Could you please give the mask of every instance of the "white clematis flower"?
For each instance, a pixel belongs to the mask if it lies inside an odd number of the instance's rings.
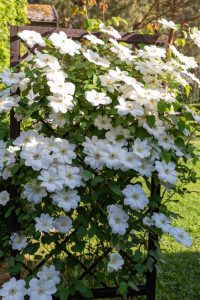
[[[9,193],[5,190],[5,191],[0,192],[0,205],[4,206],[9,202],[10,198],[10,197]]]
[[[161,24],[163,28],[168,29],[172,29],[176,31],[177,29],[177,25],[172,21],[167,21],[167,20],[163,18],[164,19],[162,19],[157,22]]]
[[[41,202],[43,198],[47,196],[47,193],[45,188],[40,186],[38,182],[35,180],[30,183],[25,184],[24,186],[24,190],[22,194],[22,197],[27,199],[30,202],[34,202],[32,203],[37,204]]]
[[[26,282],[24,280],[20,279],[21,280],[16,280],[16,278],[11,278],[10,280],[4,283],[0,289],[0,295],[2,300],[24,300],[24,297],[27,293],[27,291],[25,287]]]
[[[134,184],[136,185],[127,185],[125,189],[122,192],[125,197],[124,200],[124,204],[129,206],[134,210],[141,210],[145,208],[148,205],[149,201],[145,193],[139,184]]]
[[[115,107],[118,111],[118,113],[120,116],[124,116],[128,114],[130,114],[135,117],[139,116],[143,116],[144,114],[144,110],[141,105],[134,101],[127,101],[122,97],[118,97],[118,99],[119,105],[115,106]]]
[[[113,253],[109,255],[109,261],[107,267],[107,269],[109,273],[120,270],[120,268],[121,270],[124,263],[124,260],[120,254],[118,253]]]
[[[12,247],[12,249],[20,251],[20,250],[24,249],[27,245],[28,244],[27,241],[27,237],[23,235],[21,235],[17,233],[12,233],[10,237],[10,243]]]
[[[112,126],[111,121],[112,123],[112,119],[105,115],[101,116],[103,115],[100,115],[95,119],[94,124],[98,129],[99,130],[105,129],[106,130],[110,129]]]
[[[34,300],[38,299],[43,300],[52,300],[52,295],[56,293],[57,290],[54,284],[53,285],[51,281],[43,280],[45,279],[40,279],[32,278],[29,283],[30,287],[28,290],[28,295],[30,296],[30,300]]]
[[[49,214],[41,214],[40,217],[36,217],[35,219],[36,223],[35,226],[36,230],[40,231],[41,232],[49,232],[49,230],[53,230],[54,229],[53,222],[54,220],[52,216],[51,218]]]
[[[110,66],[110,62],[104,58],[99,56],[98,54],[93,51],[89,49],[88,48],[86,52],[83,52],[84,57],[88,59],[87,60],[97,65],[104,67],[104,68],[108,68]]]
[[[58,232],[66,234],[67,233],[72,229],[72,222],[71,218],[70,218],[67,216],[61,216],[57,218],[54,221],[54,225],[56,230],[58,230]]]
[[[85,92],[85,96],[87,101],[89,102],[94,106],[105,105],[110,104],[112,101],[110,97],[109,97],[104,93],[100,93],[95,90],[93,90]]]
[[[53,203],[57,205],[65,211],[68,212],[73,209],[76,209],[78,206],[79,201],[80,203],[80,196],[78,195],[76,190],[71,190],[65,191],[67,190],[61,190],[63,191],[58,191],[57,193],[52,195]]]
[[[38,275],[39,279],[41,279],[45,281],[49,281],[53,284],[51,285],[56,285],[60,283],[60,272],[56,270],[55,266],[53,265],[48,266],[50,267],[44,266],[43,265],[42,270],[37,273],[37,277]]]
[[[33,46],[38,45],[42,47],[44,47],[46,44],[42,37],[40,33],[30,30],[23,30],[22,32],[18,33],[19,38],[26,42],[27,45],[32,48]]]
[[[166,216],[162,213],[156,213],[154,212],[151,218],[153,220],[156,227],[161,229],[164,233],[169,232],[169,230],[171,227],[170,222],[171,222],[170,218]]]
[[[60,176],[57,169],[53,167],[51,167],[47,170],[42,170],[38,178],[41,182],[41,186],[46,188],[48,192],[54,192],[58,190],[62,190],[63,189],[64,181]]]
[[[177,175],[175,169],[176,165],[172,162],[167,163],[163,161],[162,162],[158,161],[156,161],[155,164],[155,168],[158,173],[158,176],[161,181],[167,182],[173,185],[177,180]]]
[[[81,52],[79,51],[81,48],[81,44],[78,42],[68,38],[66,34],[62,31],[58,32],[60,33],[53,33],[49,38],[49,39],[52,43],[59,51],[62,54],[68,54],[71,56],[75,56],[73,55],[78,54]]]
[[[150,152],[151,148],[149,145],[149,141],[147,139],[141,140],[140,138],[136,138],[132,147],[133,148],[133,152],[139,157],[143,159],[144,158],[146,158],[150,156]]]
[[[127,227],[128,229],[128,224],[127,222],[129,218],[128,214],[124,211],[120,205],[109,205],[108,207],[107,205],[108,217],[108,222],[111,228],[113,234],[115,234],[124,235],[126,232]]]
[[[104,45],[104,41],[96,37],[96,36],[92,34],[88,34],[83,37],[85,38],[91,42],[91,43],[95,45],[99,44],[100,45]]]
[[[176,241],[182,244],[187,247],[191,247],[192,244],[192,240],[187,232],[186,233],[183,229],[175,227],[171,227],[169,230],[169,234],[176,239]]]
[[[99,25],[99,29],[101,32],[106,33],[111,36],[112,36],[117,39],[120,39],[121,37],[121,36],[117,30],[116,30],[111,26],[106,26],[105,24],[101,23]]]

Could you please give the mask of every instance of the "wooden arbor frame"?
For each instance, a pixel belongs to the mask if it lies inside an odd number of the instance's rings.
[[[11,26],[10,33],[10,67],[18,67],[19,63],[27,56],[27,52],[22,58],[20,55],[20,40],[17,33],[24,30],[33,30],[40,33],[43,36],[49,36],[51,33],[56,32],[64,31],[67,35],[69,37],[76,40],[82,39],[86,32],[82,30],[61,28],[30,26]],[[146,273],[146,285],[140,286],[138,291],[129,288],[127,295],[131,297],[146,295],[146,300],[155,300],[156,288],[156,261],[154,257],[153,270]],[[166,37],[158,35],[143,35],[131,33],[122,33],[121,41],[131,44],[136,48],[140,43],[147,44],[156,44],[162,46],[166,46]],[[92,289],[93,295],[92,299],[115,298],[120,297],[117,292],[117,287],[108,287],[106,283],[101,283],[103,287],[102,288]],[[20,122],[17,121],[14,116],[14,111],[12,110],[10,114],[10,137],[13,139],[17,138],[20,134]],[[156,250],[156,244],[158,241],[158,236],[149,232],[148,243],[148,257],[152,257],[150,252]],[[84,266],[81,262],[79,262],[83,272],[79,279],[82,279],[89,274],[95,278],[94,269],[97,263],[94,263],[89,267]],[[17,217],[14,212],[11,217],[11,222],[9,230],[10,232],[14,232],[18,231],[19,227],[17,220]],[[156,186],[153,175],[151,181],[151,196],[157,195],[159,199],[160,193],[160,186]],[[14,200],[17,193],[17,187],[11,186],[10,190],[11,198]],[[77,300],[80,299],[84,299],[81,295],[77,294],[69,299]],[[110,249],[105,253],[96,260],[102,260],[110,251]],[[35,269],[40,268],[45,263],[45,259],[37,265]],[[155,209],[151,209],[151,213],[159,211],[159,207]],[[66,255],[71,256],[70,252],[66,250]],[[26,270],[31,274],[33,270]],[[94,33],[99,37],[100,33]],[[64,241],[68,240],[68,236]]]

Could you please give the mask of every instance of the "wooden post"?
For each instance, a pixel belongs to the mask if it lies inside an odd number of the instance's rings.
[[[155,300],[156,298],[156,261],[154,257],[153,269],[151,273],[148,269],[147,274],[147,300]],[[148,253],[149,255],[150,251],[156,251],[156,242],[158,242],[158,235],[154,234],[150,232],[149,234],[148,247]],[[160,184],[158,185],[155,184],[154,174],[153,176],[152,174],[151,183],[151,196],[157,195],[160,196]],[[155,209],[151,209],[151,214],[152,216],[153,212],[159,212],[159,208],[153,208]]]
[[[18,65],[20,60],[20,41],[17,35],[18,31],[18,28],[19,27],[15,26],[10,28],[10,67],[14,67]],[[20,122],[17,121],[14,116],[14,110],[12,109],[10,113],[10,138],[13,139],[17,138],[20,134]],[[15,211],[14,210],[10,216],[9,229],[10,235],[12,232],[16,232],[19,230],[19,226],[17,217],[15,213]],[[17,187],[11,184],[10,189],[10,198],[12,199],[12,203],[15,203],[15,200],[18,192],[17,191]],[[15,255],[16,251],[12,251],[12,255]],[[19,94],[19,90],[14,94]]]
[[[10,68],[15,67],[19,64],[20,60],[20,41],[17,35],[18,33],[18,26],[11,26],[10,31]],[[14,116],[14,110],[11,110],[10,115],[10,135],[11,139],[14,139],[20,135],[20,122],[17,121]],[[19,94],[19,91],[17,91],[14,95]]]

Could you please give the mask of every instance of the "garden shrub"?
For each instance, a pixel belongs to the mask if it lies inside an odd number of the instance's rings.
[[[9,31],[10,25],[23,25],[27,23],[27,16],[26,9],[27,0],[1,0],[0,5],[0,71],[4,67],[9,65],[9,51],[10,35]]]

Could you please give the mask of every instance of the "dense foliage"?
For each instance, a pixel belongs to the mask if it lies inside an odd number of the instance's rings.
[[[41,52],[35,49],[33,54],[21,64],[20,73],[5,68],[0,77],[5,87],[1,92],[1,100],[0,111],[2,115],[14,108],[16,118],[21,121],[25,129],[16,140],[0,140],[0,178],[1,182],[0,203],[2,207],[0,222],[4,233],[0,236],[1,248],[1,255],[9,265],[9,273],[14,276],[21,274],[24,279],[18,280],[14,277],[7,282],[0,291],[4,299],[10,295],[16,300],[22,300],[27,293],[34,300],[39,297],[45,300],[50,300],[55,293],[64,299],[78,291],[85,297],[91,297],[91,287],[97,287],[104,282],[119,286],[119,294],[126,295],[128,286],[134,289],[145,280],[145,274],[147,270],[151,271],[154,260],[159,258],[159,245],[147,256],[147,238],[149,233],[160,236],[168,234],[187,247],[191,246],[191,238],[183,229],[173,226],[174,213],[168,210],[165,202],[175,192],[182,195],[184,190],[179,183],[195,182],[195,172],[184,164],[189,160],[194,164],[197,159],[190,141],[200,121],[200,116],[182,103],[182,97],[189,94],[191,81],[200,82],[190,71],[198,66],[194,58],[183,56],[173,44],[164,49],[154,45],[132,50],[130,46],[118,42],[120,35],[116,30],[101,23],[97,25],[101,32],[110,35],[109,39],[105,36],[101,39],[89,33],[81,42],[70,40],[64,32],[54,33],[47,39],[43,39],[40,34],[32,31],[23,31],[18,35],[32,49],[36,44],[44,48]],[[19,230],[10,233],[9,224],[13,215],[17,215]],[[175,31],[179,28],[172,22],[160,19],[160,25]],[[189,36],[198,46],[200,38],[200,31],[194,31]],[[152,181],[157,188],[161,186],[161,194],[151,193]],[[84,271],[94,263],[95,267],[85,280]],[[42,269],[34,268],[37,261],[45,263]],[[19,89],[21,94],[10,96],[10,92],[14,93]],[[161,212],[151,212],[159,206]],[[17,191],[17,195],[13,195],[13,186]],[[26,276],[27,268],[31,268],[31,272]],[[17,250],[16,254],[10,250]]]
[[[0,70],[1,68],[9,65],[9,45],[10,41],[9,36],[9,26],[12,25],[19,25],[17,24],[23,25],[27,22],[26,11],[26,6],[27,0],[1,0],[0,3]]]

